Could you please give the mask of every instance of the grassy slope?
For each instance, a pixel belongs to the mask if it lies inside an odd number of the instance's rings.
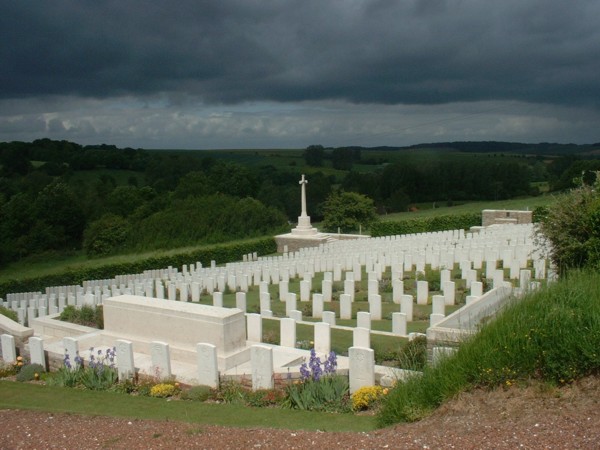
[[[0,381],[0,408],[23,409],[58,412],[158,420],[181,421],[201,424],[243,427],[261,427],[331,431],[368,431],[375,428],[375,419],[371,416],[357,416],[350,414],[334,414],[281,409],[277,408],[251,408],[239,405],[219,404],[208,404],[191,401],[171,401],[147,397],[138,397],[112,392],[100,392],[5,381]]]
[[[565,279],[515,302],[493,321],[483,327],[480,333],[463,344],[455,355],[424,371],[423,376],[400,385],[390,393],[385,406],[379,416],[379,423],[383,426],[397,422],[418,420],[427,415],[442,403],[462,391],[472,387],[510,385],[523,382],[533,378],[560,385],[600,371],[600,274],[595,272],[573,272]]]

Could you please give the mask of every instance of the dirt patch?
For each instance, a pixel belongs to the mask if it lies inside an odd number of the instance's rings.
[[[261,429],[237,429],[165,421],[133,420],[9,410],[0,411],[0,449],[54,448],[81,449],[103,448],[130,449],[181,448],[239,449],[244,448],[298,449],[335,447],[349,449],[394,448],[416,449],[437,448],[476,449],[486,448],[503,449],[595,449],[600,448],[600,378],[590,377],[563,388],[556,388],[537,383],[524,387],[499,388],[492,391],[480,390],[461,394],[437,410],[433,415],[418,423],[398,425],[370,433],[340,433]]]

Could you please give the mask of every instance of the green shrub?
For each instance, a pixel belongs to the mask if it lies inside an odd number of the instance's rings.
[[[584,185],[565,194],[561,195],[553,205],[549,207],[546,214],[540,218],[538,240],[543,242],[546,238],[551,244],[550,255],[553,262],[562,274],[570,269],[588,267],[600,269],[600,181],[593,187]]]
[[[41,373],[45,372],[45,368],[42,365],[35,363],[31,364],[23,365],[16,376],[16,380],[22,382],[31,381],[35,379],[35,375],[38,374],[38,377]]]
[[[6,363],[5,361],[1,360],[0,361],[0,378],[10,377],[15,375],[19,372],[19,368],[16,364],[12,363]]]
[[[216,395],[216,399],[225,403],[236,404],[245,404],[245,398],[246,390],[240,382],[234,381],[229,380],[222,383]]]
[[[284,407],[295,409],[319,411],[338,412],[351,412],[351,405],[349,391],[348,377],[337,375],[324,376],[317,380],[309,379],[302,382],[298,381],[288,386],[285,393],[285,398],[282,403]]]
[[[245,401],[248,406],[255,407],[267,407],[276,406],[281,404],[284,398],[284,394],[281,390],[277,389],[259,389],[259,390],[247,392],[245,396]]]
[[[423,336],[419,336],[406,344],[406,345],[402,347],[398,353],[398,367],[408,370],[422,371],[427,363],[427,339]]]
[[[103,321],[103,309],[102,305],[97,305],[93,306],[85,305],[79,308],[72,305],[67,305],[59,316],[60,320],[80,325],[103,329],[104,326]]]
[[[203,385],[194,386],[181,392],[180,398],[184,400],[189,400],[203,402],[210,398],[214,395],[214,391],[211,387]]]

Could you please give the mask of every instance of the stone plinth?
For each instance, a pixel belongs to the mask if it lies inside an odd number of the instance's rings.
[[[130,340],[140,348],[149,346],[151,342],[158,340],[169,343],[173,353],[186,352],[195,352],[197,343],[213,344],[216,348],[220,367],[227,368],[249,358],[246,348],[245,314],[237,308],[224,308],[129,295],[104,299],[104,329],[103,334],[105,338],[112,336]]]
[[[495,224],[525,224],[532,223],[533,213],[532,211],[513,210],[489,210],[487,209],[482,211],[482,226],[485,227]]]

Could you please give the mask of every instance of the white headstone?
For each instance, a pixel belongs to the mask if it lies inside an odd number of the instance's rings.
[[[483,283],[481,282],[475,281],[471,283],[471,287],[470,292],[471,296],[479,297],[483,295]]]
[[[341,294],[340,297],[340,319],[346,320],[350,320],[352,317],[352,303],[351,298],[349,295],[345,294]]]
[[[393,279],[392,282],[392,301],[396,304],[400,304],[400,301],[403,294],[404,296],[404,284],[402,280],[398,279]]]
[[[318,322],[314,324],[314,347],[317,354],[329,354],[331,350],[331,329],[329,324],[324,322]]]
[[[219,291],[215,291],[214,293],[213,291],[213,306],[218,307],[223,307],[223,293]]]
[[[422,305],[426,305],[428,302],[429,289],[428,288],[428,283],[427,281],[419,280],[421,281],[417,281],[417,304]]]
[[[322,294],[316,293],[314,295],[313,293],[312,304],[312,317],[315,318],[321,319],[324,307],[323,297]]]
[[[153,341],[150,345],[152,365],[154,371],[153,375],[158,375],[160,379],[169,378],[171,377],[171,370],[170,351],[169,344],[164,342],[157,341]]]
[[[332,298],[332,282],[333,281],[324,279],[322,283],[322,293],[324,302],[331,302]]]
[[[392,333],[402,336],[407,336],[407,315],[404,313],[392,313]]]
[[[246,314],[247,326],[247,340],[253,342],[262,342],[262,318],[260,314],[250,313],[252,314]]]
[[[252,345],[251,350],[252,390],[267,389],[272,389],[274,385],[273,372],[273,359],[272,348],[262,345]]]
[[[401,312],[406,313],[408,323],[413,321],[413,307],[414,305],[413,300],[413,296],[408,294],[404,294],[401,298]]]
[[[297,322],[301,322],[303,320],[302,316],[302,312],[298,310],[292,310],[291,312],[290,310],[289,318],[292,319]]]
[[[236,292],[236,308],[237,308],[241,310],[245,313],[247,310],[247,296],[246,292]]]
[[[65,352],[66,356],[68,355],[72,370],[78,368],[76,361],[76,359],[79,355],[79,344],[77,340],[71,337],[63,337],[63,347],[65,348]]]
[[[296,344],[296,320],[289,318],[281,318],[280,321],[280,346],[284,347],[295,348]]]
[[[2,357],[5,363],[14,363],[17,357],[16,352],[15,340],[13,336],[8,334],[2,334],[0,337],[2,353]]]
[[[374,365],[375,367],[374,351],[368,348],[354,347],[349,347],[349,378],[350,392],[351,394],[355,392],[360,388],[366,386],[371,386],[375,385],[375,376]]]
[[[336,321],[335,312],[331,311],[324,311],[323,314],[323,319],[322,317],[323,322],[327,323],[332,326],[336,326]]]
[[[198,381],[199,385],[204,385],[213,388],[218,388],[219,384],[219,375],[217,361],[217,349],[214,345],[206,343],[198,343],[196,346],[198,370]]]
[[[289,281],[285,280],[283,280],[279,282],[279,300],[281,301],[285,301],[289,292]]]
[[[369,305],[371,317],[372,320],[382,320],[382,304],[381,295],[376,294],[369,296]]]
[[[39,364],[43,366],[45,371],[47,370],[47,366],[46,362],[43,339],[38,337],[30,337],[28,341],[29,345],[30,355],[30,360],[32,364]]]
[[[445,296],[439,295],[434,295],[432,298],[432,313],[434,314],[438,314],[444,316],[445,314],[445,307],[446,303],[445,300]]]
[[[289,293],[287,298],[286,301],[286,316],[290,317],[290,312],[294,310],[297,310],[297,297],[295,293]]]
[[[358,313],[357,311],[357,327],[361,327],[366,328],[370,330],[371,328],[371,313],[363,311],[359,311]]]
[[[133,353],[133,346],[132,342],[125,340],[120,339],[116,341],[116,351],[118,375],[120,381],[133,377],[135,374],[135,369]]]
[[[370,329],[362,327],[357,327],[353,329],[353,347],[359,347],[370,348]]]

